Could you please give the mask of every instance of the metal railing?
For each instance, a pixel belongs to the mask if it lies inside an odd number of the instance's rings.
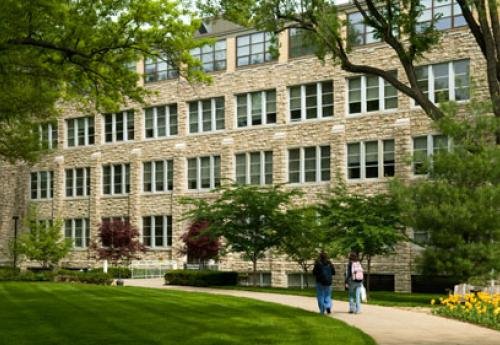
[[[139,261],[132,261],[129,266],[131,273],[131,278],[134,279],[162,278],[168,270],[177,269],[177,262],[173,260],[141,260]]]

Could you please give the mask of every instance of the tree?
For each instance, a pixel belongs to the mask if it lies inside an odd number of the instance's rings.
[[[427,239],[419,243],[425,248],[419,261],[423,274],[452,276],[466,281],[471,278],[489,275],[492,270],[500,273],[500,171],[498,163],[500,159],[500,149],[491,134],[500,128],[498,118],[486,115],[491,112],[490,105],[473,100],[467,107],[468,116],[464,118],[456,115],[457,110],[455,105],[449,105],[445,110],[450,115],[436,124],[437,129],[449,138],[452,144],[452,150],[439,150],[422,165],[428,174],[428,178],[406,182],[398,181],[392,187],[392,191],[400,204],[405,224],[417,231],[427,233]]]
[[[404,239],[403,227],[400,221],[400,210],[395,200],[388,194],[369,195],[351,194],[347,193],[345,187],[341,186],[334,190],[331,196],[319,206],[320,215],[324,219],[324,223],[328,228],[329,235],[335,246],[341,249],[344,253],[355,252],[361,260],[367,259],[367,292],[370,288],[371,261],[375,255],[386,255],[395,253],[395,245]]]
[[[139,240],[139,231],[127,221],[113,220],[111,221],[103,221],[100,225],[98,231],[98,237],[99,241],[95,241],[91,244],[91,248],[95,250],[98,258],[102,260],[110,260],[115,267],[122,260],[128,261],[138,257],[137,253],[146,251],[145,247]]]
[[[213,259],[218,257],[221,244],[219,238],[211,236],[206,231],[208,224],[206,221],[197,221],[190,226],[187,232],[183,234],[181,238],[185,244],[185,247],[183,251],[188,256],[188,260],[196,260],[203,264],[208,260]]]
[[[435,15],[425,27],[417,21],[424,11],[423,1],[417,0],[383,1],[381,0],[351,1],[363,17],[366,24],[373,28],[375,37],[383,41],[394,51],[404,70],[404,76],[397,76],[380,68],[375,64],[360,64],[353,62],[349,38],[343,35],[343,29],[352,32],[356,29],[339,16],[343,11],[331,0],[208,0],[199,5],[202,10],[215,16],[221,14],[228,19],[245,26],[254,27],[271,32],[279,32],[289,28],[297,28],[305,30],[307,40],[316,47],[316,53],[323,61],[327,55],[331,57],[332,61],[347,72],[375,75],[383,78],[401,92],[414,99],[422,108],[429,117],[435,120],[442,118],[444,114],[437,106],[430,101],[418,83],[416,65],[424,55],[438,44],[441,33],[436,25],[442,15]],[[495,115],[500,118],[500,31],[498,17],[497,0],[456,0],[462,10],[465,19],[486,60],[489,92]]]
[[[212,191],[219,194],[216,199],[211,202],[203,199],[186,198],[181,202],[195,207],[185,212],[185,217],[194,221],[201,220],[208,222],[207,230],[213,237],[221,237],[226,250],[242,253],[244,259],[250,260],[253,265],[254,284],[257,283],[257,261],[264,257],[266,251],[279,243],[281,236],[280,224],[284,224],[282,218],[286,216],[285,210],[291,203],[293,197],[299,195],[298,191],[292,190],[283,190],[280,186],[264,187],[249,185],[234,185],[221,187]]]
[[[71,239],[64,239],[62,231],[63,223],[61,220],[49,221],[41,221],[37,220],[36,211],[31,210],[25,221],[25,226],[29,228],[29,232],[23,233],[17,241],[16,246],[17,254],[25,256],[28,260],[37,261],[43,269],[52,269],[58,265],[59,261],[67,255],[72,247],[72,243]]]
[[[309,269],[312,263],[318,256],[321,250],[326,242],[325,233],[320,223],[320,219],[316,207],[312,206],[301,208],[289,209],[283,219],[284,223],[281,228],[284,233],[278,245],[278,250],[282,253],[286,255],[300,266],[305,274],[306,278],[306,287],[309,287],[308,277]]]
[[[53,118],[61,111],[68,108],[89,112],[93,111],[113,112],[133,101],[143,103],[149,92],[138,84],[138,75],[129,65],[144,57],[162,60],[179,69],[182,76],[190,80],[208,80],[202,71],[195,68],[200,62],[190,56],[189,49],[205,44],[208,40],[195,40],[193,36],[201,23],[175,1],[159,0],[62,1],[58,0],[33,1],[29,0],[3,0],[0,5],[0,157],[13,161],[17,159],[36,160],[42,149],[38,142],[38,134],[33,125]]]

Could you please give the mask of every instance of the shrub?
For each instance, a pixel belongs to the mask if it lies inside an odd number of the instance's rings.
[[[167,285],[175,285],[198,286],[222,286],[237,285],[238,272],[226,272],[202,270],[203,271],[179,270],[173,270],[165,273],[165,281]]]
[[[69,270],[60,270],[55,277],[55,281],[62,282],[75,282],[92,284],[103,285],[111,285],[113,280],[113,276],[109,273],[105,273],[97,271],[86,271],[88,272]]]
[[[132,273],[130,269],[127,267],[109,267],[108,270],[108,274],[110,274],[113,278],[117,279],[118,278],[127,279],[131,278]],[[98,272],[103,273],[103,269],[101,268],[98,268],[90,270],[90,272]]]
[[[51,271],[33,272],[32,271],[20,272],[20,270],[16,268],[16,269],[9,267],[2,267],[0,270],[0,281],[49,281],[53,280],[55,274]]]

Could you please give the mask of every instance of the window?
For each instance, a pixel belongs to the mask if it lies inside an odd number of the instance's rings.
[[[380,77],[374,76],[359,76],[348,79],[348,108],[349,114],[363,113],[376,111],[394,109],[398,107],[398,99],[397,90],[389,83]],[[392,74],[396,75],[395,70]]]
[[[104,115],[104,137],[106,143],[111,143],[115,142],[124,141],[134,140],[134,113],[132,109],[127,111],[119,112],[120,113],[108,114]]]
[[[214,188],[220,186],[220,177],[221,173],[220,156],[207,156],[203,157],[192,158],[188,159],[188,189],[192,190],[197,189],[207,189]]]
[[[65,219],[64,230],[65,238],[73,240],[73,248],[88,248],[90,241],[90,224],[89,219],[85,218],[79,218],[75,219]]]
[[[270,53],[270,49],[275,44],[271,42],[272,34],[267,32],[259,32],[251,34],[237,37],[237,66],[241,66],[257,64],[273,60],[272,54]]]
[[[354,13],[348,14],[348,43],[352,46],[364,45],[372,43],[381,42],[380,38],[376,38],[375,30],[364,22],[363,16],[359,11]]]
[[[455,0],[422,0],[420,3],[424,8],[422,13],[418,19],[417,31],[423,31],[430,26],[433,19],[439,17],[434,23],[434,27],[438,30],[444,30],[467,25],[459,5]]]
[[[293,58],[313,54],[315,51],[314,46],[311,42],[310,38],[306,36],[306,31],[302,29],[296,28],[291,28],[289,31],[289,57]]]
[[[418,67],[416,70],[418,85],[429,98],[432,102],[437,103],[449,101],[461,101],[468,100],[470,96],[470,80],[469,59]]]
[[[67,146],[70,147],[81,146],[94,145],[94,136],[95,132],[94,119],[93,117],[80,117],[66,120],[66,126]]]
[[[103,165],[103,195],[113,195],[128,194],[130,191],[130,164],[115,164],[111,165]]]
[[[143,244],[148,247],[153,248],[157,248],[172,247],[172,216],[147,216],[143,218],[143,229],[142,234],[143,240]]]
[[[392,177],[395,173],[395,141],[391,139],[391,140],[372,141],[353,143],[347,144],[347,173],[348,179],[365,179],[383,177]]]
[[[90,196],[90,167],[82,168],[65,169],[65,183],[66,197]]]
[[[257,185],[272,184],[273,162],[272,151],[262,151],[258,152],[254,152],[237,154],[235,156],[236,165],[235,163],[235,171],[236,183],[241,184],[255,184]]]
[[[169,62],[167,57],[163,55],[158,58],[146,58],[144,65],[144,76],[145,82],[152,82],[164,80],[177,78],[179,74],[177,69]]]
[[[101,223],[112,222],[118,222],[129,223],[129,217],[127,216],[113,216],[111,217],[105,217],[101,218]]]
[[[276,123],[276,90],[268,90],[266,91],[262,91],[243,94],[236,96],[237,104],[237,126],[240,127],[252,126],[264,124],[272,124]]]
[[[207,44],[202,47],[191,49],[191,55],[196,58],[200,60],[202,64],[202,68],[204,72],[209,72],[222,70],[226,69],[226,40],[218,40],[215,44],[211,45]]]
[[[38,125],[39,138],[42,148],[49,149],[53,149],[57,148],[58,138],[57,123],[56,122],[52,123],[46,123]]]
[[[426,135],[426,136],[413,137],[413,166],[414,174],[418,175],[427,173],[427,169],[426,160],[434,154],[441,152],[445,150],[449,150],[450,143],[447,136],[441,135]]]
[[[177,105],[173,103],[172,105],[160,106],[148,108],[145,109],[145,138],[160,138],[173,136],[178,134],[178,118]]]
[[[289,87],[289,96],[290,118],[291,122],[304,121],[302,120],[324,118],[333,116],[333,85],[332,81],[321,82]]]
[[[205,132],[224,129],[224,97],[215,98],[191,102],[189,104],[189,133],[194,133]]]
[[[330,146],[319,146],[317,147],[309,147],[292,149],[288,150],[288,165],[289,183],[300,183],[330,181]]]
[[[30,175],[30,191],[31,199],[34,200],[51,199],[53,196],[53,171],[40,171],[38,172],[32,172]]]
[[[173,160],[160,160],[162,161],[143,162],[143,192],[151,192],[153,193],[158,192],[172,191],[173,187]]]

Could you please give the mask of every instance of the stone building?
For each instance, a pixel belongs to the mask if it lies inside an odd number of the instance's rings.
[[[93,260],[87,247],[103,218],[126,217],[140,229],[143,242],[150,248],[144,258],[186,261],[179,251],[180,239],[188,224],[181,219],[184,210],[178,201],[185,196],[207,197],[207,192],[223,179],[231,179],[243,183],[288,183],[305,191],[304,202],[311,203],[342,179],[352,191],[367,193],[383,191],[393,176],[405,179],[415,178],[413,167],[405,163],[414,150],[430,154],[439,146],[447,144],[446,139],[435,132],[429,119],[414,102],[378,77],[349,74],[330,62],[321,63],[303,41],[300,31],[285,31],[279,35],[279,57],[275,58],[266,52],[271,44],[270,35],[249,30],[224,21],[203,26],[202,36],[216,37],[217,43],[195,52],[214,81],[209,85],[193,85],[177,77],[177,71],[163,62],[139,61],[136,66],[146,87],[158,92],[150,98],[148,106],[136,105],[115,114],[82,114],[68,107],[56,123],[41,127],[42,137],[54,147],[53,151],[33,166],[0,164],[0,261],[7,261],[7,241],[13,236],[14,216],[24,216],[28,204],[36,204],[40,219],[63,218],[65,235],[74,239],[74,248],[63,264],[78,267],[101,264]],[[419,79],[433,101],[444,98],[464,102],[469,98],[469,78],[473,79],[479,94],[486,89],[484,59],[456,6],[452,3],[440,8],[435,0],[430,13],[445,13],[438,24],[443,30],[442,42],[420,61]],[[386,45],[377,41],[352,8],[346,7],[346,12],[357,33],[352,54],[352,62],[373,64],[396,73],[404,80],[404,73],[393,51]],[[399,246],[397,255],[374,259],[373,271],[383,279],[393,280],[396,291],[409,291],[418,248],[407,243]],[[292,263],[271,253],[258,264],[264,280],[278,286],[292,285],[300,269]],[[249,271],[251,265],[234,254],[222,259],[222,269]],[[344,270],[339,260],[337,269]]]

